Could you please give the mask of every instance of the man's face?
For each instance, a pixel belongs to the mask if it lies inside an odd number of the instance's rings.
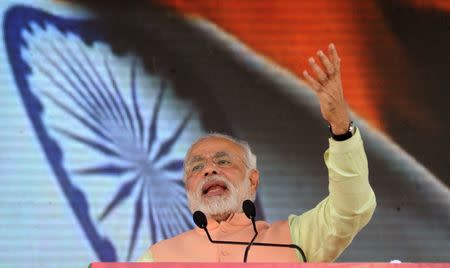
[[[258,171],[254,170],[248,170],[245,161],[244,150],[238,145],[224,138],[212,137],[201,141],[195,145],[191,150],[185,161],[186,185],[190,207],[192,211],[199,210],[212,217],[216,215],[224,216],[232,213],[241,211],[242,202],[247,199],[254,199],[258,182]]]

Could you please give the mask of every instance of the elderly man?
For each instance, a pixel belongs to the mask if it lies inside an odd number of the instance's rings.
[[[348,108],[344,98],[340,75],[340,60],[334,45],[330,43],[327,56],[323,51],[317,51],[322,67],[311,57],[309,63],[316,77],[313,77],[306,71],[302,74],[319,98],[321,113],[330,126],[331,134],[329,149],[325,153],[325,163],[329,171],[329,195],[314,208],[300,216],[292,215],[286,220],[270,224],[263,221],[257,221],[256,226],[259,234],[255,242],[293,244],[300,245],[309,262],[327,262],[335,260],[349,244],[357,233],[370,220],[376,205],[375,196],[369,184],[367,161],[359,131],[355,128],[350,120]],[[209,232],[214,240],[242,241],[249,242],[254,235],[252,223],[242,212],[242,202],[247,199],[254,200],[259,181],[259,173],[256,167],[256,158],[252,153],[248,144],[220,134],[209,134],[196,141],[189,150],[185,159],[185,181],[189,204],[192,212],[199,210],[206,214]],[[203,230],[197,228],[153,245],[139,261],[186,262],[242,262],[246,245],[211,244]],[[248,255],[248,262],[298,262],[302,260],[298,252],[292,249],[284,248],[253,246]]]

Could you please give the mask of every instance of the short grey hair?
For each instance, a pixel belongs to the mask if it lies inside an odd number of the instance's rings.
[[[186,154],[184,161],[184,180],[186,176],[186,161],[193,147],[197,144],[204,140],[211,138],[220,138],[228,140],[242,148],[244,152],[244,158],[245,164],[248,170],[252,170],[257,168],[257,160],[256,156],[251,150],[250,146],[247,141],[240,140],[228,135],[220,133],[214,132],[202,136],[195,141],[189,148]]]

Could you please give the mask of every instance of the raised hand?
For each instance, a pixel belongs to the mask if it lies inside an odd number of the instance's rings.
[[[319,99],[321,112],[323,117],[330,125],[334,134],[339,135],[347,132],[350,122],[350,116],[348,107],[344,97],[341,79],[340,64],[340,59],[333,43],[328,46],[328,56],[323,52],[320,49],[317,54],[324,68],[324,69],[316,63],[313,57],[309,57],[308,61],[316,77],[311,76],[306,70],[303,73],[304,77],[308,83],[316,93]]]

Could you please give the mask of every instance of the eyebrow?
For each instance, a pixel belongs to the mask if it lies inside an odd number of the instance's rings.
[[[214,157],[218,157],[229,156],[229,153],[224,151],[221,151],[216,153],[215,152]]]
[[[198,162],[204,160],[204,157],[200,155],[196,155],[192,157],[188,162],[188,164],[195,163],[193,162]],[[228,156],[231,155],[227,152],[223,151],[219,151],[214,154],[214,157],[219,157]]]
[[[204,159],[205,158],[199,155],[195,155],[197,156],[193,156],[188,162],[188,164],[192,164],[191,163],[200,161]]]

